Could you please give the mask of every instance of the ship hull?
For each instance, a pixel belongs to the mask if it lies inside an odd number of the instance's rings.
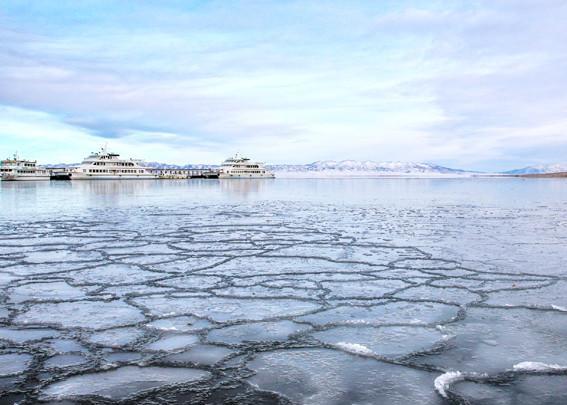
[[[70,180],[141,180],[148,179],[150,180],[155,179],[159,179],[159,176],[150,174],[132,175],[119,175],[99,174],[95,174],[71,173]]]
[[[218,175],[219,179],[273,179],[276,177],[272,174],[261,175],[255,174],[231,174],[221,173]]]
[[[43,181],[50,180],[50,175],[28,175],[30,176],[24,175],[3,175],[1,178],[2,181]]]

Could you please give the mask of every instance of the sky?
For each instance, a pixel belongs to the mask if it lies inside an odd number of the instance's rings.
[[[2,159],[17,151],[21,156],[47,163],[77,162],[106,143],[109,149],[128,157],[171,163],[217,163],[236,152],[273,164],[352,159],[360,160],[429,162],[457,168],[494,171],[567,160],[567,0],[256,0],[240,1],[166,0],[158,1],[105,0],[1,0],[0,5],[0,152]]]

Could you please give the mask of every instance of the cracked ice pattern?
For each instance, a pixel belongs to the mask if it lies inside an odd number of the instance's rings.
[[[177,200],[160,208],[134,200],[127,204],[104,200],[111,210],[94,203],[85,210],[43,213],[41,218],[4,217],[0,224],[0,403],[54,403],[58,401],[105,403],[124,400],[142,404],[171,403],[441,404],[446,403],[566,403],[567,360],[567,224],[564,217],[567,204],[560,198],[519,206],[505,202],[473,205],[464,201],[418,203],[413,200],[400,205],[389,200],[349,204],[274,198],[240,203],[216,201],[210,204]],[[91,195],[136,192],[137,182],[121,185],[103,182],[78,191]],[[147,199],[158,202],[165,187],[181,187],[187,198],[195,189],[184,183],[159,183],[144,190]],[[351,181],[330,183],[339,189],[356,183]],[[288,191],[305,186],[302,182],[291,183]],[[18,191],[7,187],[2,193]]]

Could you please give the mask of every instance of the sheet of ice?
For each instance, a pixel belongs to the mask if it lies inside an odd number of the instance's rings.
[[[397,298],[413,300],[424,300],[437,301],[461,305],[467,305],[473,302],[480,301],[481,297],[479,294],[471,292],[461,288],[446,288],[427,286],[420,286],[418,287],[413,287],[395,294]]]
[[[26,311],[18,315],[15,319],[15,323],[20,324],[32,324],[36,325],[47,324],[55,324],[67,328],[78,328],[103,329],[112,327],[130,325],[144,320],[144,317],[140,310],[121,301],[113,301],[109,302],[99,301],[79,301],[77,302],[51,303],[37,304],[33,305]]]
[[[40,264],[53,262],[58,263],[81,262],[87,262],[97,260],[103,258],[100,252],[76,252],[68,250],[50,250],[48,251],[38,251],[26,253],[25,257],[25,261],[29,263],[40,263]]]
[[[277,322],[268,322],[248,323],[239,325],[229,326],[223,328],[211,330],[207,336],[207,341],[215,343],[234,344],[242,344],[248,342],[283,341],[287,340],[291,335],[303,332],[310,329],[310,327],[290,321],[285,320]]]
[[[0,354],[0,377],[2,377],[19,374],[24,372],[28,368],[30,364],[33,359],[33,355],[22,353],[9,353],[7,354]]]
[[[179,277],[173,278],[158,282],[157,284],[163,286],[191,289],[207,289],[212,288],[223,280],[219,277],[214,276],[210,276],[190,275],[191,276]]]
[[[78,342],[74,340],[68,339],[55,339],[48,342],[51,349],[59,353],[82,352],[86,352],[87,350],[83,345]]]
[[[4,289],[1,311],[4,354],[37,351],[48,356],[81,354],[93,362],[32,375],[20,386],[23,375],[0,378],[0,390],[23,388],[23,395],[13,391],[4,401],[33,403],[47,378],[71,378],[64,374],[88,367],[93,382],[107,367],[166,364],[176,368],[202,366],[224,380],[245,403],[277,402],[276,394],[255,392],[239,381],[251,375],[244,364],[251,360],[263,387],[297,398],[297,403],[446,403],[432,382],[446,370],[459,370],[465,375],[490,372],[490,379],[455,381],[446,393],[458,402],[478,404],[565,403],[563,370],[533,371],[534,364],[567,365],[566,271],[565,260],[567,182],[507,179],[427,180],[340,180],[272,182],[223,182],[194,180],[169,182],[111,182],[2,184],[0,207],[0,281]],[[142,352],[142,347],[177,334],[197,334],[204,342],[211,331],[227,333],[219,339],[246,342],[245,353],[232,352],[225,358],[227,342]],[[58,302],[74,295],[63,283],[57,296],[10,302],[10,295],[33,283],[32,287],[65,282],[85,293],[70,299],[82,303]],[[314,327],[293,338],[288,334],[264,342],[265,329],[252,333],[254,323],[299,323],[309,321]],[[148,403],[193,401],[174,389],[148,395]],[[431,331],[431,338],[400,329],[379,339],[370,333],[373,325],[377,331],[403,327]],[[52,328],[49,333],[17,329],[26,318]],[[395,286],[415,285],[391,296],[380,288],[391,281]],[[403,361],[396,366],[375,359],[380,351]],[[199,395],[220,400],[212,385],[199,388]],[[88,340],[99,332],[105,337],[97,345]],[[408,351],[433,348],[437,350],[412,356]],[[324,344],[310,335],[327,331]],[[513,370],[526,361],[533,362],[524,370]]]
[[[89,342],[103,346],[119,348],[133,343],[144,336],[144,331],[134,327],[124,327],[120,328],[110,329],[94,333],[86,338]]]
[[[223,347],[203,344],[192,346],[188,351],[167,356],[164,360],[173,363],[192,363],[202,365],[207,365],[209,366],[217,363],[224,359],[234,352],[233,350]]]
[[[0,271],[0,287],[5,286],[16,280],[20,279],[19,278],[11,274],[10,274]]]
[[[69,367],[78,366],[84,364],[88,361],[84,356],[73,354],[61,354],[50,358],[45,361],[44,366],[46,369],[59,368],[65,368]]]
[[[85,297],[86,290],[71,286],[63,281],[57,281],[53,282],[37,282],[21,285],[8,289],[9,301],[13,303],[20,303],[28,301],[50,301],[80,299]]]
[[[61,381],[49,385],[41,391],[40,397],[45,400],[50,399],[62,399],[70,397],[94,395],[114,400],[121,400],[133,395],[158,387],[202,380],[207,378],[211,375],[205,371],[187,368],[140,367],[132,366],[127,366],[113,370],[73,376]]]
[[[358,325],[356,324],[382,325],[391,323],[398,324],[431,324],[445,322],[452,319],[457,315],[458,307],[444,304],[435,303],[394,302],[390,302],[382,305],[370,306],[358,306],[346,305],[303,316],[297,318],[298,321],[305,321],[320,326],[332,324],[340,325],[345,324]]]
[[[154,321],[147,324],[146,326],[150,328],[165,331],[185,332],[201,330],[209,327],[212,325],[209,321],[201,319],[196,318],[191,316],[178,316],[180,317],[175,317],[160,319]]]
[[[362,345],[376,355],[392,358],[402,357],[412,353],[419,352],[433,348],[435,344],[443,341],[443,335],[436,329],[421,327],[414,327],[392,326],[384,327],[358,326],[356,327],[338,327],[322,331],[312,333],[313,337],[322,342],[339,347],[344,347],[345,342],[352,344]]]
[[[44,339],[50,337],[56,337],[60,334],[58,331],[50,329],[39,329],[35,328],[29,329],[20,329],[0,327],[0,339],[1,339],[16,343],[26,343],[26,342]]]
[[[186,258],[159,264],[155,264],[148,266],[152,269],[159,271],[174,273],[189,273],[193,271],[199,270],[214,266],[226,260],[226,258],[212,257],[186,257]]]
[[[501,291],[491,292],[486,303],[494,305],[515,306],[545,307],[554,309],[563,308],[567,308],[567,281],[561,280],[552,285],[540,288],[522,290],[511,292],[507,290]]]
[[[371,271],[375,268],[364,264],[338,263],[319,259],[288,257],[258,257],[254,257],[238,258],[222,264],[211,269],[204,270],[199,272],[201,274],[222,274],[226,276],[252,276],[282,274],[284,275],[327,272],[332,273],[342,272],[347,273],[354,273],[360,271]]]
[[[131,352],[112,352],[104,355],[104,360],[108,363],[112,364],[125,363],[134,362],[139,360],[143,357],[141,353]]]
[[[263,390],[273,391],[282,394],[295,403],[315,405],[344,404],[348,403],[389,405],[394,404],[441,404],[441,400],[431,388],[433,384],[433,375],[423,371],[385,363],[370,359],[351,355],[343,352],[325,349],[290,349],[258,354],[248,365],[255,373],[248,381]]]
[[[410,285],[400,280],[365,280],[363,281],[328,281],[322,283],[324,288],[330,290],[328,294],[329,299],[340,299],[361,297],[368,298],[382,298],[384,295],[393,293],[400,289],[402,289]]]
[[[440,366],[444,368],[469,372],[478,372],[497,373],[508,369],[512,369],[514,365],[525,362],[527,358],[531,361],[550,364],[567,364],[567,318],[563,313],[551,311],[538,311],[526,309],[499,309],[475,308],[468,310],[466,318],[458,323],[445,325],[442,332],[453,337],[446,348],[438,353],[419,357],[420,362]]]
[[[163,337],[156,341],[148,344],[144,346],[144,350],[155,351],[170,351],[182,349],[188,346],[193,345],[200,341],[198,335],[184,334],[177,334]]]
[[[67,275],[73,279],[74,283],[79,284],[97,284],[104,285],[133,284],[158,279],[164,275],[154,272],[147,271],[133,265],[115,264],[106,265],[68,273]]]
[[[544,404],[548,405],[563,404],[567,403],[567,392],[565,389],[565,375],[523,375],[512,383],[492,384],[481,384],[474,382],[457,382],[451,387],[451,391],[463,399],[463,403],[477,404],[498,405],[527,405]]]
[[[514,365],[513,368],[514,371],[522,371],[541,372],[556,371],[560,371],[567,370],[567,366],[561,366],[557,364],[548,364],[540,362],[534,362],[528,361],[526,362],[522,362]]]
[[[244,300],[228,298],[211,297],[207,298],[181,297],[144,297],[134,299],[134,301],[145,306],[154,316],[166,316],[192,314],[199,317],[208,318],[218,322],[246,320],[259,320],[276,317],[301,315],[318,308],[317,304],[303,301],[287,299],[272,299],[268,300],[256,299],[248,299]]]
[[[272,298],[276,297],[287,298],[296,298],[317,299],[325,292],[322,290],[317,290],[287,287],[278,287],[274,288],[258,285],[253,286],[243,287],[228,287],[215,289],[214,293],[225,296],[260,298]]]

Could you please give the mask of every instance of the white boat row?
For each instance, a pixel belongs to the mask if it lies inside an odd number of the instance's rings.
[[[148,167],[140,160],[120,158],[119,154],[106,152],[106,148],[102,148],[99,152],[91,153],[79,166],[70,168],[46,168],[38,166],[36,161],[20,159],[17,155],[10,159],[0,161],[0,175],[2,181],[49,180],[53,178],[65,178],[71,180],[125,180],[148,179],[183,178],[191,177],[194,173],[190,170],[166,169]],[[275,178],[274,174],[267,169],[262,162],[254,162],[247,158],[236,156],[224,161],[218,170],[201,171],[202,177],[217,177],[222,179],[229,178],[237,179],[242,178]]]

